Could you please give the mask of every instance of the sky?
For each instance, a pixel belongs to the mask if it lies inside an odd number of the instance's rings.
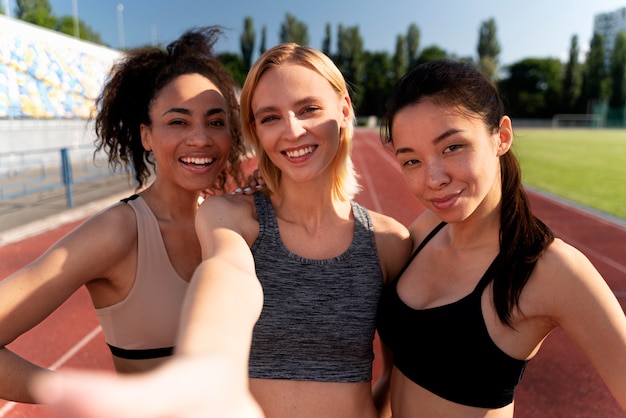
[[[339,24],[348,27],[357,26],[364,41],[364,49],[372,52],[386,51],[393,55],[397,36],[406,34],[409,25],[415,23],[420,30],[420,49],[435,45],[449,53],[461,57],[475,57],[480,25],[492,17],[496,23],[496,35],[501,47],[500,64],[507,65],[525,58],[556,58],[567,61],[572,36],[577,35],[582,54],[586,51],[592,36],[594,15],[626,8],[626,0],[369,0],[318,0],[302,2],[295,0],[65,0],[49,0],[54,14],[58,16],[73,15],[76,6],[78,17],[100,35],[105,43],[114,48],[124,47],[128,48],[153,43],[167,44],[191,27],[219,24],[226,28],[225,36],[216,45],[218,52],[226,51],[240,53],[239,40],[245,17],[252,17],[257,35],[254,59],[257,55],[261,27],[266,26],[267,39],[266,46],[270,47],[278,43],[280,26],[287,12],[308,26],[310,46],[321,49],[326,23],[331,25],[331,53],[336,43],[336,32]],[[15,0],[1,0],[5,9],[8,3],[12,15],[16,5]]]

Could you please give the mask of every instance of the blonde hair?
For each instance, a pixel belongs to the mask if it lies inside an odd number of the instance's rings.
[[[343,76],[331,59],[321,52],[312,48],[292,43],[284,43],[267,50],[255,63],[249,71],[242,89],[240,98],[241,108],[242,129],[245,140],[252,144],[255,150],[259,165],[259,171],[270,193],[276,192],[280,180],[281,172],[272,162],[260,145],[260,141],[253,127],[255,121],[251,106],[252,95],[261,77],[267,70],[287,63],[304,66],[316,72],[325,78],[336,92],[339,97],[349,96],[348,88]],[[339,148],[332,163],[334,176],[332,188],[333,197],[346,201],[352,199],[360,190],[353,164],[350,156],[356,118],[352,104],[349,111],[350,122],[346,128],[341,129],[340,134]]]

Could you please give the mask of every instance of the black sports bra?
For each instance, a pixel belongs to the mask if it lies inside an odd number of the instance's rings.
[[[515,389],[521,378],[527,362],[510,357],[495,345],[488,333],[481,308],[481,296],[485,288],[493,279],[493,270],[499,255],[494,260],[472,292],[458,301],[442,306],[419,310],[407,306],[400,298],[397,292],[397,281],[420,251],[446,224],[441,222],[424,240],[416,250],[395,280],[384,289],[379,306],[377,325],[381,339],[393,353],[394,364],[401,372],[415,383],[443,398],[459,404],[484,408],[500,408],[513,402]]]

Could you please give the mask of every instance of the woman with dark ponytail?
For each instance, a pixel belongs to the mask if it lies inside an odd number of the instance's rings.
[[[134,173],[137,189],[135,194],[95,215],[60,240],[34,262],[0,282],[0,397],[19,402],[35,402],[28,383],[42,368],[10,351],[5,346],[42,321],[83,285],[87,288],[99,319],[117,372],[131,373],[153,369],[172,354],[178,332],[180,315],[189,280],[202,258],[200,244],[195,233],[194,220],[201,198],[207,193],[221,193],[241,182],[241,159],[244,155],[234,83],[212,50],[222,31],[218,26],[189,30],[164,50],[158,46],[129,51],[115,64],[97,102],[95,119],[96,149],[105,151],[112,166],[121,167]]]
[[[515,389],[527,363],[537,352],[546,336],[556,327],[561,327],[587,355],[622,407],[626,409],[626,319],[618,301],[598,272],[581,252],[555,237],[550,229],[532,213],[521,179],[520,167],[510,148],[513,140],[512,125],[494,85],[470,65],[451,61],[437,61],[418,66],[401,80],[390,97],[382,129],[383,142],[393,151],[409,188],[428,210],[410,226],[415,250],[402,272],[383,292],[379,309],[378,328],[382,341],[393,356],[394,366],[390,378],[392,412],[394,417],[513,417]]]

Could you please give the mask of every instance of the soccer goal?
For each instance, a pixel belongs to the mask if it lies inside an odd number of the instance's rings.
[[[555,114],[552,119],[552,128],[601,128],[605,126],[605,117],[601,114]]]

